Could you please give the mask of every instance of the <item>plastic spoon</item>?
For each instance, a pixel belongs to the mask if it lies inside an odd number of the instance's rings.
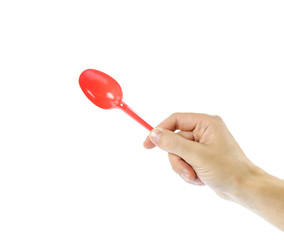
[[[108,75],[100,71],[92,69],[87,69],[81,73],[79,79],[79,83],[82,90],[89,100],[97,106],[101,108],[106,109],[118,108],[122,110],[139,123],[143,126],[150,131],[154,128],[146,122],[131,109],[128,105],[124,103],[123,98],[123,93],[121,88],[118,82],[114,79]]]

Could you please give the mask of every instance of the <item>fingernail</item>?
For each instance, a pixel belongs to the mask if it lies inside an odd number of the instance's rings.
[[[186,182],[196,185],[204,185],[202,181],[201,180],[197,178],[191,179],[189,175],[185,173],[181,173],[180,175]]]
[[[204,185],[204,183],[198,178],[196,178],[192,180],[192,183],[196,185]]]
[[[181,173],[180,175],[186,182],[191,183],[192,183],[192,180],[191,180],[189,175],[185,173]]]
[[[159,142],[159,140],[161,136],[162,132],[158,129],[153,129],[150,134],[150,136],[149,136],[151,141],[155,144],[157,145]]]

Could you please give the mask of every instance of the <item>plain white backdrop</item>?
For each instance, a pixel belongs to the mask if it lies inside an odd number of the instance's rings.
[[[247,155],[253,162],[272,174],[284,178],[284,160],[283,148],[284,120],[283,108],[284,52],[284,1],[182,1],[132,0],[52,1],[11,1],[1,0],[0,5],[0,123],[0,239],[96,239],[100,240],[121,239],[255,239],[259,237],[274,239],[283,239],[283,234],[264,220],[238,205],[221,199],[207,187],[198,187],[187,184],[172,171],[165,152],[158,149],[147,150],[141,145],[149,132],[119,110],[102,110],[93,105],[80,90],[78,80],[80,73],[87,68],[94,68],[105,72],[116,79],[122,86],[125,102],[154,127],[173,112],[200,112],[220,115]]]

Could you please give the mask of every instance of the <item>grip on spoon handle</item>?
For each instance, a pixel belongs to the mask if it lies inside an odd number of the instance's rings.
[[[145,121],[137,114],[126,104],[123,102],[122,101],[120,105],[119,105],[122,110],[135,120],[143,126],[150,131],[154,128],[151,126]]]

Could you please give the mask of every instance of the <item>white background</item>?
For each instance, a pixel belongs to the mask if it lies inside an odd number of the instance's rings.
[[[265,236],[271,239],[284,239],[281,232],[253,213],[236,204],[221,199],[206,187],[195,187],[184,182],[171,169],[166,153],[158,149],[146,150],[142,145],[148,132],[120,110],[102,110],[93,105],[83,94],[78,85],[78,78],[83,69],[92,68],[106,72],[117,80],[122,86],[125,102],[154,127],[172,112],[201,112],[221,115],[247,155],[253,162],[272,174],[283,178],[284,160],[283,148],[284,118],[283,110],[284,50],[284,1],[165,1],[150,0],[136,1],[95,0],[89,1],[9,1],[2,0],[0,4],[0,96],[1,112],[0,139],[0,239],[100,239],[252,239]]]

